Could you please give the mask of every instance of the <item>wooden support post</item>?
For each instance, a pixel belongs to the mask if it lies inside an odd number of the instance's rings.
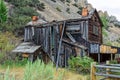
[[[100,53],[98,53],[98,63],[100,63]]]
[[[28,58],[29,61],[32,62],[33,62],[34,56],[33,54],[30,54]]]
[[[95,68],[96,62],[92,62],[94,63],[91,63],[91,80],[97,80],[96,77],[95,72],[96,74],[96,66]]]
[[[67,61],[67,55],[65,47],[64,46],[65,52],[64,50],[65,56],[65,69],[67,67],[67,63],[66,65]]]
[[[106,68],[106,74],[110,74],[110,71],[109,73],[110,69],[108,68]],[[106,64],[109,65],[111,63],[108,61],[106,61]],[[110,80],[109,76],[107,79],[108,80]]]
[[[113,54],[111,52],[111,62],[113,59]]]
[[[56,67],[56,71],[58,69],[59,61],[60,54],[62,45],[62,41],[65,28],[66,22],[65,20],[63,26],[63,27],[60,39],[59,44],[57,56]]]

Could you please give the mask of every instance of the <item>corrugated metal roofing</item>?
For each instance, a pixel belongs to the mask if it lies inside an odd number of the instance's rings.
[[[11,52],[16,53],[33,53],[37,50],[40,49],[41,46],[38,46],[34,44],[31,42],[24,42],[22,43],[18,46]]]

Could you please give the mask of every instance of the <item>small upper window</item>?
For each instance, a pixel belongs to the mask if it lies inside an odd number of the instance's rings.
[[[98,27],[97,26],[93,26],[93,33],[96,35],[100,34],[99,33]]]

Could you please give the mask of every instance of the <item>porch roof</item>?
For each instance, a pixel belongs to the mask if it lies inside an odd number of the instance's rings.
[[[24,42],[22,43],[13,50],[11,51],[14,53],[27,53],[31,54],[38,50],[38,48],[39,50],[41,46],[36,45],[31,42]]]

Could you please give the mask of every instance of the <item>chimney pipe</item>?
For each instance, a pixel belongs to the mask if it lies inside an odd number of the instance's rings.
[[[88,11],[87,7],[84,7],[82,10],[82,16],[84,17],[88,16]]]
[[[32,21],[37,21],[38,20],[38,16],[32,16]]]

